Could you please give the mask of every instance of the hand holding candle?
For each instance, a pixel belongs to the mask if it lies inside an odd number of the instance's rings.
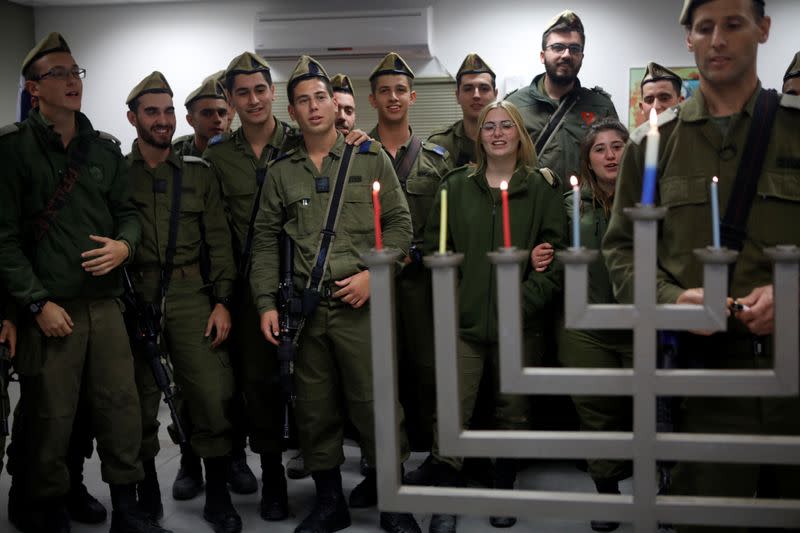
[[[442,189],[440,195],[440,223],[439,246],[439,254],[443,255],[446,254],[447,224],[448,216],[447,189]]]
[[[573,248],[577,249],[580,248],[580,191],[577,177],[573,175],[570,179],[570,184],[572,188],[572,232],[573,234],[572,238]]]
[[[374,211],[375,248],[377,251],[381,251],[383,247],[382,243],[381,220],[381,212],[379,196],[380,188],[380,183],[377,181],[373,181],[373,190],[372,195]]]
[[[718,190],[718,178],[714,176],[710,185],[712,216],[712,231],[713,247],[719,249],[720,247],[720,226]]]
[[[501,192],[502,214],[503,233],[504,245],[505,248],[511,248],[510,222],[509,215],[508,192],[508,181],[502,180],[500,186]]]
[[[657,171],[660,136],[657,125],[657,114],[654,107],[650,113],[649,122],[650,128],[647,137],[645,157],[645,165],[641,201],[641,205],[654,205]]]

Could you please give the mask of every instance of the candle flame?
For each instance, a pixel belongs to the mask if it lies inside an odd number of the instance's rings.
[[[717,176],[714,176],[712,179],[712,180],[714,183],[718,183],[718,181],[719,181]]]
[[[508,189],[508,182],[504,180],[500,182],[500,189],[504,191]]]
[[[572,175],[570,178],[570,185],[573,187],[577,187],[578,185],[578,180],[576,176]]]
[[[380,184],[378,181],[374,181],[372,185],[373,190],[377,192],[380,191]]]
[[[657,113],[655,109],[655,107],[652,107],[650,113],[649,120],[649,124],[651,128],[656,128],[657,126],[658,119],[657,118]]]

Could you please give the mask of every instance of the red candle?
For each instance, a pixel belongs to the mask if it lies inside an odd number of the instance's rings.
[[[504,248],[511,248],[510,220],[509,215],[508,192],[508,182],[504,180],[500,185],[501,192],[502,210],[503,228]]]
[[[381,222],[380,223],[381,216],[380,199],[379,201],[380,184],[378,181],[374,181],[372,194],[374,211],[375,244],[375,249],[380,252],[383,247],[382,241]]]

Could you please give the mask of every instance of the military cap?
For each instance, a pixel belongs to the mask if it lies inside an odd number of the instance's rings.
[[[650,62],[647,66],[645,74],[641,80],[640,87],[645,85],[647,83],[665,80],[670,81],[677,81],[678,85],[683,83],[679,75],[668,69],[654,62]]]
[[[788,68],[783,78],[783,82],[791,78],[795,78],[800,77],[800,52],[797,52],[794,57],[793,61]]]
[[[166,93],[173,97],[173,93],[168,83],[163,74],[157,71],[154,71],[135,86],[126,99],[126,104],[129,104],[141,95],[151,93]]]
[[[699,0],[684,0],[683,7],[680,15],[679,22],[680,24],[685,26],[689,24],[691,20],[691,15]],[[753,0],[760,3],[760,4],[764,5],[764,0]]]
[[[186,108],[194,101],[204,98],[226,99],[223,87],[214,75],[212,75],[205,79],[201,85],[187,96],[185,103]]]
[[[330,82],[330,79],[322,65],[311,56],[304,55],[299,58],[288,81],[287,90],[290,95],[294,86],[301,81],[312,78],[319,78],[324,80]]]
[[[225,76],[225,70],[220,70],[208,76],[203,80],[203,85],[210,80],[213,80],[220,84],[224,84]]]
[[[23,75],[31,64],[40,58],[51,53],[60,52],[72,53],[70,49],[62,35],[56,32],[52,32],[37,43],[37,45],[27,54],[22,63],[21,71]]]
[[[413,72],[411,69],[401,56],[395,52],[390,52],[382,59],[369,76],[369,80],[371,81],[378,76],[388,74],[400,74],[405,75],[412,79],[415,77]]]
[[[550,20],[543,33],[545,35],[558,26],[560,26],[559,31],[575,31],[584,36],[584,27],[581,20],[577,14],[570,10],[565,10]]]
[[[497,78],[494,72],[482,58],[477,53],[469,53],[462,63],[456,75],[457,79],[460,79],[462,75],[467,74],[489,73],[493,79]]]
[[[341,73],[337,73],[330,81],[334,91],[349,93],[349,94],[354,95],[353,85],[350,79],[347,75]]]
[[[224,72],[225,78],[238,74],[251,74],[257,72],[270,72],[270,67],[266,60],[256,54],[249,52],[244,52],[232,60]]]

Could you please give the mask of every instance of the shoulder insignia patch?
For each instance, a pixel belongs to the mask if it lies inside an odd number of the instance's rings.
[[[591,89],[592,92],[595,92],[603,95],[610,98],[611,96],[610,94],[606,92],[603,88],[599,86],[596,86]]]
[[[210,163],[204,159],[200,157],[186,155],[182,157],[183,163],[199,164],[203,165],[208,168],[210,168]]]
[[[297,148],[294,148],[278,155],[278,157],[277,157],[271,161],[270,160],[269,166],[271,166],[283,160],[288,158],[297,152]]]
[[[17,123],[13,123],[0,127],[0,137],[19,131],[19,127]]]
[[[448,151],[443,147],[439,145],[430,142],[426,142],[422,145],[427,149],[435,153],[442,157],[446,157]]]
[[[228,134],[224,133],[219,133],[221,134],[216,135],[209,140],[208,145],[208,146],[212,146],[220,143],[228,138]]]
[[[800,95],[784,94],[781,95],[780,106],[783,107],[796,109],[800,109]]]
[[[366,140],[360,144],[357,148],[357,153],[362,154],[371,153],[377,153],[376,147],[379,146],[371,140]]]
[[[105,140],[110,141],[117,145],[118,147],[121,146],[121,141],[114,136],[109,133],[103,131],[97,130],[98,137]]]
[[[560,180],[554,171],[546,167],[543,167],[538,169],[547,183],[553,188],[557,188],[560,184]]]

